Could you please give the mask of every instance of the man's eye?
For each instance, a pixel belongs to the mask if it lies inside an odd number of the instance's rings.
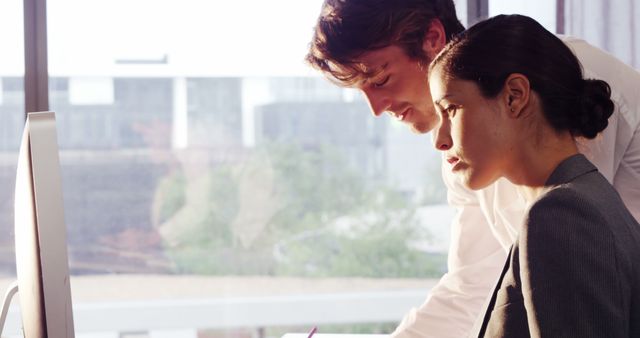
[[[388,76],[385,77],[385,78],[378,82],[373,83],[374,87],[381,87],[387,83],[390,78],[389,74]]]

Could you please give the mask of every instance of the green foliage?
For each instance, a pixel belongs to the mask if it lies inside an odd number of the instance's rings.
[[[228,248],[232,238],[229,224],[237,212],[238,206],[236,187],[229,168],[222,167],[209,170],[205,175],[196,178],[194,182],[188,182],[182,172],[164,178],[159,187],[163,192],[164,199],[160,199],[159,220],[183,231],[171,231],[172,235],[167,245],[169,256],[173,259],[178,271],[183,272],[205,274],[225,274],[236,273],[237,268],[231,264],[242,261],[241,253],[229,252]]]
[[[164,222],[177,212],[185,205],[186,199],[184,187],[186,183],[186,180],[182,172],[165,177],[158,182],[158,191],[164,192],[165,194],[159,201],[160,205],[158,205],[158,222]]]
[[[425,169],[424,173],[425,183],[423,187],[421,203],[425,205],[437,204],[441,204],[447,199],[447,190],[442,178],[440,154],[436,154],[428,164]]]
[[[394,229],[382,229],[380,224],[376,224],[366,231],[356,236],[348,236],[332,233],[324,233],[289,245],[287,249],[287,258],[279,266],[281,274],[322,277],[345,276],[372,277],[415,277],[438,276],[443,273],[446,258],[441,255],[432,255],[407,247],[407,240],[412,238],[412,231],[406,227]]]
[[[301,229],[309,228],[308,223],[313,223],[314,227],[321,223],[321,218],[328,219],[355,212],[365,207],[360,202],[367,199],[364,194],[364,179],[355,172],[349,168],[344,157],[339,154],[334,148],[326,146],[316,151],[305,151],[292,145],[272,145],[269,152],[274,160],[272,162],[277,176],[276,180],[280,195],[284,198],[286,206],[276,217],[275,223],[284,222]],[[296,230],[288,227],[287,231]],[[298,223],[301,218],[304,222]]]
[[[345,157],[334,147],[327,146],[312,150],[305,150],[292,145],[274,144],[256,151],[255,156],[242,163],[228,163],[209,170],[201,177],[186,177],[180,173],[167,178],[158,187],[162,207],[158,224],[160,231],[165,237],[167,250],[179,272],[206,274],[255,274],[313,276],[418,277],[439,276],[446,266],[444,257],[431,255],[410,247],[408,243],[427,239],[427,235],[417,223],[415,216],[416,206],[397,192],[383,185],[369,183],[363,175],[352,168]]]

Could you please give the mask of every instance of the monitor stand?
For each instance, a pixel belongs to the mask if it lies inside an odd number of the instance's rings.
[[[4,325],[6,320],[9,308],[11,301],[14,296],[18,291],[18,281],[14,281],[7,290],[5,294],[4,302],[2,307],[2,311],[0,315],[0,335],[1,335],[4,329]]]

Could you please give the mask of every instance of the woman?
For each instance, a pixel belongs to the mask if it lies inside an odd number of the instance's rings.
[[[526,220],[512,248],[479,330],[479,337],[640,337],[640,227],[628,211],[612,186],[576,148],[576,137],[593,138],[606,127],[613,110],[609,86],[605,81],[583,79],[581,67],[575,56],[559,39],[528,17],[512,15],[496,17],[475,25],[453,41],[431,62],[429,74],[430,90],[441,120],[434,133],[434,143],[451,165],[450,169],[471,189],[483,189],[503,176],[518,186],[530,206]]]

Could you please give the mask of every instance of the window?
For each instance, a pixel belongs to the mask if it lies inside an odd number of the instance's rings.
[[[446,192],[440,177],[440,159],[427,135],[415,135],[386,116],[373,120],[363,99],[355,92],[334,86],[302,62],[322,0],[229,1],[171,0],[48,0],[47,9],[49,106],[57,115],[74,302],[77,312],[99,303],[102,313],[76,317],[77,333],[116,332],[127,334],[158,330],[175,337],[226,335],[211,330],[233,330],[231,336],[278,337],[285,331],[308,329],[311,324],[331,325],[325,331],[389,332],[409,307],[421,304],[427,291],[445,271],[451,209],[446,206]],[[551,31],[580,36],[638,67],[638,25],[632,20],[640,14],[633,1],[607,6],[604,0],[586,4],[576,1],[457,0],[457,10],[464,24],[501,13],[520,13],[534,17]],[[6,47],[0,62],[0,160],[3,186],[12,188],[20,134],[24,119],[24,74],[21,12],[23,0],[0,1],[0,43]],[[10,279],[14,273],[11,238],[1,238],[0,273]],[[0,225],[9,233],[12,226],[12,191],[6,188],[0,196]],[[596,23],[605,30],[591,28],[593,12],[606,8],[605,19]],[[367,319],[358,308],[370,300],[385,305],[372,308]],[[349,309],[332,315],[325,305]],[[164,313],[147,320],[146,313]],[[185,315],[174,316],[177,305]]]
[[[619,1],[615,2],[600,0],[586,2],[575,0],[546,0],[533,2],[529,1],[486,0],[479,3],[488,8],[488,15],[507,14],[515,13],[527,15],[539,21],[544,27],[553,32],[581,38],[594,45],[611,53],[624,62],[638,69],[640,65],[640,44],[639,40],[640,28],[635,19],[640,15],[640,8],[635,1]]]
[[[445,205],[444,187],[440,181],[439,158],[427,137],[415,135],[388,118],[373,119],[363,98],[328,82],[302,62],[322,1],[293,1],[117,1],[49,0],[48,4],[49,80],[51,109],[57,113],[62,167],[75,303],[142,300],[149,311],[160,301],[196,302],[209,299],[258,297],[279,314],[278,325],[308,325],[268,300],[272,297],[313,299],[314,295],[358,295],[365,291],[380,295],[396,289],[388,298],[403,299],[397,292],[415,291],[396,312],[385,310],[388,326],[373,325],[361,330],[388,332],[410,305],[422,303],[426,290],[446,269],[446,240],[452,211]],[[239,323],[247,313],[233,314],[233,307],[223,308],[224,316]],[[283,331],[271,328],[264,335],[279,336]],[[243,325],[250,331],[260,326],[259,321]],[[382,322],[372,317],[351,323]],[[359,329],[352,326],[333,331]],[[157,322],[146,329],[162,326]]]
[[[24,92],[23,88],[24,70],[24,47],[22,31],[23,27],[22,14],[22,2],[18,0],[0,1],[0,45],[4,46],[0,60],[0,116],[3,120],[0,124],[0,184],[3,188],[0,192],[0,229],[5,234],[12,234],[3,236],[0,240],[0,258],[0,274],[11,277],[15,277],[15,270],[13,234],[13,196],[15,181],[15,170],[18,157],[17,153],[21,140],[21,134],[24,122]]]

